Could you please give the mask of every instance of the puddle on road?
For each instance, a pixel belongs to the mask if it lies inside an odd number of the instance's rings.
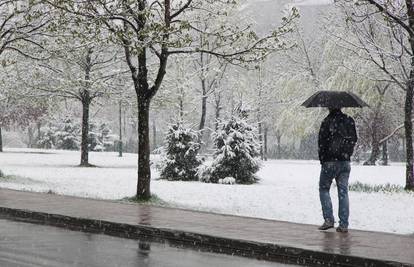
[[[167,243],[163,243],[145,240],[137,240],[125,239],[103,235],[78,232],[54,227],[0,219],[0,266],[8,266],[12,267],[23,266],[86,266],[91,267],[118,266],[127,267],[131,266],[150,267],[210,267],[214,266],[229,267],[269,267],[273,266],[285,267],[294,266],[239,257],[200,251],[172,246]]]

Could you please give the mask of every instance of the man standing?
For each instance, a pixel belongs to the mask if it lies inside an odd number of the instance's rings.
[[[352,156],[357,137],[354,120],[349,116],[345,114],[338,108],[329,108],[329,114],[322,122],[319,134],[318,143],[318,152],[321,165],[321,169],[319,185],[319,191],[324,221],[323,225],[318,228],[320,230],[326,230],[334,227],[335,222],[330,194],[329,191],[334,178],[338,187],[339,209],[338,213],[340,221],[336,231],[345,233],[348,232],[349,205],[348,190],[348,181],[351,168],[350,165],[350,157]]]

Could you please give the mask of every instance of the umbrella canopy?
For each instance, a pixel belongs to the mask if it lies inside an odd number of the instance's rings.
[[[370,106],[362,100],[356,95],[352,93],[343,91],[319,91],[307,99],[302,105],[308,108],[311,107],[323,107],[334,108],[355,107],[359,108],[366,107]]]

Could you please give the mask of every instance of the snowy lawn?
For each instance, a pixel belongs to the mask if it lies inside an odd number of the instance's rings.
[[[264,163],[259,175],[261,179],[260,183],[253,185],[230,185],[208,184],[197,182],[171,182],[156,179],[159,174],[153,169],[152,192],[172,206],[198,210],[311,224],[320,224],[322,220],[318,192],[319,163],[315,161],[302,161],[272,160]],[[0,187],[13,189],[46,192],[50,190],[59,194],[105,199],[119,199],[135,195],[137,154],[125,154],[121,159],[114,153],[90,153],[90,162],[99,167],[93,168],[78,168],[80,154],[78,152],[20,149],[6,149],[5,153],[0,153],[0,168],[5,174],[19,176],[11,179],[0,179]],[[414,234],[414,194],[404,193],[374,193],[350,192],[351,213],[350,220],[350,228],[357,229],[408,234]],[[377,166],[372,167],[353,165],[350,180],[351,184],[357,181],[374,185],[389,183],[404,186],[405,168],[403,164],[395,164],[387,167]],[[332,195],[335,211],[337,211],[336,187],[332,187]],[[158,160],[154,155],[153,161]]]

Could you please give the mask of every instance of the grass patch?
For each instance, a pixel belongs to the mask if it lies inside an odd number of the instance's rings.
[[[23,184],[27,185],[34,184],[42,184],[45,182],[40,181],[30,178],[21,176],[13,175],[7,175],[3,173],[0,169],[0,181],[3,182],[19,184]]]
[[[16,180],[17,177],[15,176],[10,175],[6,175],[5,173],[0,170],[0,181],[8,182],[9,181]]]
[[[147,200],[139,199],[135,196],[131,197],[126,197],[122,199],[121,200],[121,201],[134,203],[141,204],[146,204],[160,206],[169,206],[169,204],[154,194],[152,194],[150,199]]]
[[[359,182],[354,182],[356,183],[351,183],[349,186],[349,191],[361,192],[370,193],[379,193],[377,192],[386,193],[409,193],[411,192],[405,190],[403,186],[387,183],[388,184],[375,185],[367,184]]]

